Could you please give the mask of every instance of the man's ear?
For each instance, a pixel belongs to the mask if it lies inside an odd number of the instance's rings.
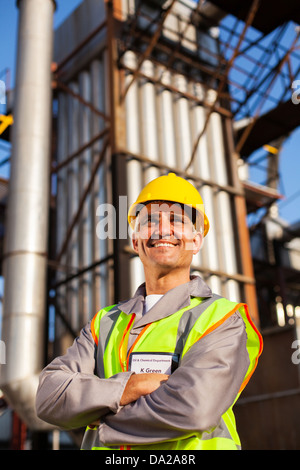
[[[200,250],[202,246],[203,242],[203,234],[200,232],[195,232],[193,239],[193,253],[194,255],[197,254]]]
[[[135,252],[138,253],[138,236],[136,232],[133,232],[132,235],[132,245]]]

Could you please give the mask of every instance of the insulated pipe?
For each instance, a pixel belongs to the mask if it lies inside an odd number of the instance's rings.
[[[56,208],[56,245],[58,252],[59,252],[66,236],[67,226],[66,222],[67,218],[67,173],[68,169],[66,165],[57,172],[56,183],[57,200],[58,202]],[[57,119],[58,123],[57,128],[57,163],[61,164],[68,154],[68,134],[67,130],[68,114],[68,96],[61,92],[58,96],[58,115]],[[67,311],[67,284],[63,284],[56,289],[56,304],[61,313]],[[59,317],[55,319],[55,334],[56,338],[54,353],[58,355],[61,353],[60,343],[57,339],[61,335],[62,321]],[[59,282],[64,280],[67,274],[62,270],[57,270],[56,275],[56,281]],[[66,254],[63,254],[60,261],[62,265],[67,265]]]
[[[129,89],[126,95],[125,105],[126,117],[126,140],[128,150],[134,153],[141,153],[141,139],[140,120],[141,120],[139,102],[139,87],[136,80]],[[139,161],[131,160],[127,164],[128,205],[132,204],[136,199],[142,189],[142,167]],[[135,256],[130,259],[130,294],[133,295],[138,285],[142,283],[144,279],[143,267],[139,258]],[[137,64],[137,56],[131,51],[126,51],[124,58],[125,64],[129,67],[136,68]],[[125,79],[125,87],[131,80],[133,75],[129,74]],[[129,236],[129,245],[131,246],[131,240]]]
[[[90,266],[93,262],[93,233],[92,218],[93,214],[92,199],[92,195],[89,193],[82,211],[82,215],[80,223],[81,227],[81,237],[79,251],[79,267],[83,267]],[[92,280],[93,276],[92,271],[87,271],[81,278],[80,288],[81,294],[81,303],[79,306],[79,325],[85,325],[93,316],[92,294],[93,286]],[[80,160],[79,182],[81,195],[90,181],[92,170],[92,149],[90,148],[84,151]],[[90,141],[92,137],[91,130],[91,126],[92,114],[90,109],[85,106],[80,114],[79,132],[82,145]],[[91,101],[91,73],[85,70],[79,77],[80,93],[86,101]]]
[[[19,8],[19,24],[17,70],[15,93],[11,170],[6,229],[6,241],[3,266],[5,282],[3,312],[2,338],[6,347],[6,364],[1,366],[0,377],[0,387],[10,405],[30,429],[39,430],[51,428],[36,417],[35,400],[39,374],[44,364],[44,348],[46,289],[48,220],[49,203],[51,104],[51,72],[53,29],[53,16],[55,5],[54,0],[20,0],[18,4]]]
[[[99,168],[97,176],[94,181],[93,214],[94,236],[96,237],[93,244],[93,262],[94,262],[109,255],[109,245],[108,240],[97,236],[97,226],[100,220],[97,212],[100,205],[107,203],[108,199],[107,190],[107,176],[108,172],[107,163],[104,159]],[[103,55],[93,61],[91,65],[91,80],[92,96],[91,100],[95,107],[105,113],[107,110],[105,92],[107,86],[105,78],[106,57]],[[109,287],[110,283],[109,272],[110,268],[106,262],[94,268],[93,296],[94,295],[92,312],[97,312],[99,308],[110,304],[112,300],[109,294],[110,292]],[[92,115],[92,135],[98,135],[105,127],[105,121],[94,113]],[[93,147],[94,154],[98,154],[102,151],[103,141],[101,140],[95,143]]]
[[[234,241],[233,220],[233,216],[230,201],[230,195],[225,191],[219,191],[216,196],[217,222],[218,226],[217,233],[217,242],[220,255],[221,269],[230,274],[237,274],[237,255]],[[226,165],[226,158],[225,153],[223,132],[221,124],[221,119],[220,115],[214,112],[210,116],[211,131],[214,137],[212,141],[212,157],[214,169],[214,178],[217,183],[224,186],[228,184],[228,173]],[[226,290],[224,294],[229,300],[240,302],[240,297],[239,286],[236,280],[230,280],[226,281]]]
[[[205,210],[208,215],[210,222],[210,228],[209,235],[205,240],[201,252],[201,260],[198,255],[199,265],[199,270],[201,273],[201,262],[212,270],[220,270],[216,236],[215,226],[216,228],[215,217],[215,212],[213,200],[214,196],[213,188],[208,185],[204,185],[199,189],[204,202]],[[201,138],[197,150],[197,157],[194,162],[194,169],[195,173],[201,176],[205,180],[211,180],[212,176],[210,167],[211,161],[209,152],[211,147],[211,143],[207,132]],[[205,124],[206,114],[206,109],[201,105],[199,104],[193,107],[191,120],[194,124],[194,129],[193,142],[197,137],[197,136]],[[211,275],[206,281],[214,292],[220,294],[221,292],[221,282],[219,277],[215,275]],[[194,86],[194,94],[199,100],[203,100],[205,97],[205,91],[201,83],[196,83]]]
[[[173,101],[173,95],[171,91],[167,89],[162,88],[159,95],[160,99],[160,116],[157,117],[161,119],[161,137],[162,145],[161,143],[162,150],[161,154],[163,163],[171,167],[176,167],[176,154],[175,131],[174,124]],[[163,67],[160,71],[162,74],[161,81],[167,85],[172,85],[172,76],[170,71]]]
[[[74,158],[68,166],[67,177],[67,211],[66,218],[68,228],[77,212],[80,200],[79,183],[79,158]],[[69,154],[75,152],[80,148],[79,135],[79,127],[80,105],[79,101],[70,96],[68,98],[68,130]],[[78,321],[79,315],[79,307],[78,303],[79,289],[79,278],[73,278],[67,285],[67,307],[68,305],[67,319],[76,331],[79,327]],[[78,267],[79,253],[79,233],[78,224],[76,224],[73,230],[69,240],[66,251],[67,255],[67,265]],[[69,88],[77,94],[79,94],[79,87],[77,82],[70,82]],[[73,132],[75,128],[78,132]],[[63,349],[65,349],[65,345],[62,345]],[[67,343],[67,346],[72,345]]]
[[[188,99],[180,95],[176,98],[175,113],[177,126],[176,133],[176,145],[178,149],[178,159],[177,166],[183,170],[187,165],[189,161],[192,150],[191,147],[191,130],[189,112],[189,104]],[[183,75],[177,74],[174,77],[175,87],[181,92],[187,92],[187,80]],[[188,170],[192,175],[192,168]]]
[[[143,146],[142,153],[147,157],[154,161],[158,161],[158,157],[157,124],[156,95],[156,90],[155,85],[146,79],[142,79],[140,83],[141,112],[142,132],[142,140]],[[154,167],[150,167],[144,170],[144,178],[145,184],[160,176],[159,170]],[[146,76],[153,77],[155,71],[153,63],[149,60],[145,60],[141,68],[141,70]]]

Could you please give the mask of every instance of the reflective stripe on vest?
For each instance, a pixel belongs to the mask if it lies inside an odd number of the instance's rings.
[[[117,306],[108,307],[100,311],[94,318],[92,322],[92,332],[95,340],[98,345],[97,362],[97,369],[99,376],[107,378],[128,369],[130,354],[134,352],[166,352],[179,354],[181,359],[190,348],[194,344],[223,323],[228,318],[237,311],[239,311],[245,323],[247,336],[247,347],[250,364],[236,400],[241,392],[248,382],[256,367],[258,358],[262,351],[262,337],[251,320],[248,310],[247,305],[235,303],[221,297],[214,295],[209,299],[192,298],[190,305],[166,317],[146,325],[136,339],[129,352],[127,352],[128,338],[131,329],[134,323],[135,314],[128,315],[119,310]],[[240,441],[236,429],[234,416],[231,407],[222,417],[220,425],[210,433],[203,432],[187,439],[144,446],[131,446],[131,450],[146,449],[169,450],[174,449],[178,450],[219,449],[235,449],[240,448]],[[99,442],[97,429],[87,427],[82,447],[84,449],[111,449],[116,447],[105,447]]]

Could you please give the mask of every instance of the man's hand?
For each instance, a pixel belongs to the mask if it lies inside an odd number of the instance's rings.
[[[164,374],[150,373],[145,373],[143,374],[134,374],[130,377],[124,390],[123,394],[121,398],[120,405],[123,406],[135,401],[142,396],[149,394],[156,390],[160,385],[168,380],[169,376]],[[90,426],[100,426],[100,419],[90,424]]]
[[[135,401],[142,396],[149,394],[156,390],[162,383],[168,380],[169,376],[164,374],[150,373],[145,373],[143,374],[133,374],[129,379],[123,393],[120,403],[123,406]]]

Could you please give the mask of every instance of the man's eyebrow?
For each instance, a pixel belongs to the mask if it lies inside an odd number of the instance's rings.
[[[191,221],[191,220],[188,214],[183,213],[179,213],[172,211],[169,212],[156,210],[152,212],[148,212],[147,214],[139,215],[141,214],[138,215],[140,222],[142,222],[150,220],[153,218],[157,217],[161,213],[165,213],[171,219],[169,220],[178,219],[185,222]]]

